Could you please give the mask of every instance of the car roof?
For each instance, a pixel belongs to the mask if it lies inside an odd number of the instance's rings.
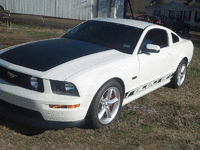
[[[115,18],[95,18],[90,20],[94,20],[107,22],[116,23],[126,25],[135,27],[139,28],[144,29],[149,26],[159,26],[148,22],[147,22],[136,20],[127,19]]]

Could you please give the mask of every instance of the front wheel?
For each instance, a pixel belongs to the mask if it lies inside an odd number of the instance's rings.
[[[187,63],[185,59],[183,59],[180,63],[176,71],[174,76],[173,77],[171,81],[171,86],[174,88],[179,88],[184,83],[186,75],[187,69]]]
[[[113,122],[114,122],[118,115],[120,111],[122,103],[123,96],[122,95],[122,90],[121,86],[118,82],[114,80],[109,80],[111,81],[106,82],[98,91],[94,97],[92,101],[91,105],[86,118],[86,123],[89,127],[94,128],[102,128],[108,126]]]

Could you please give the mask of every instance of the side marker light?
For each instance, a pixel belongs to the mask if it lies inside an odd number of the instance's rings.
[[[49,108],[76,108],[80,106],[80,104],[75,104],[77,105],[49,105]]]

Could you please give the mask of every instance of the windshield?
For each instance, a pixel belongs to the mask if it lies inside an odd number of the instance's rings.
[[[90,20],[76,27],[67,33],[62,36],[62,38],[66,38],[78,40],[87,42],[107,47],[113,49],[115,49],[128,54],[132,54],[135,47],[143,30],[135,27],[133,27],[126,25],[119,24],[107,22],[98,21]]]

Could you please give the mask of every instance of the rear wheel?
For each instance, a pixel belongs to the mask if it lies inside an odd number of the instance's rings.
[[[122,95],[122,89],[120,85],[117,81],[113,80],[109,80],[111,81],[106,82],[98,91],[93,99],[89,110],[86,119],[86,123],[89,127],[94,128],[102,128],[108,126],[113,122],[115,121],[120,111],[122,103],[123,96]]]
[[[187,69],[187,63],[185,59],[183,59],[180,63],[176,71],[174,76],[173,77],[171,81],[171,86],[174,88],[179,88],[184,83],[186,75]]]

